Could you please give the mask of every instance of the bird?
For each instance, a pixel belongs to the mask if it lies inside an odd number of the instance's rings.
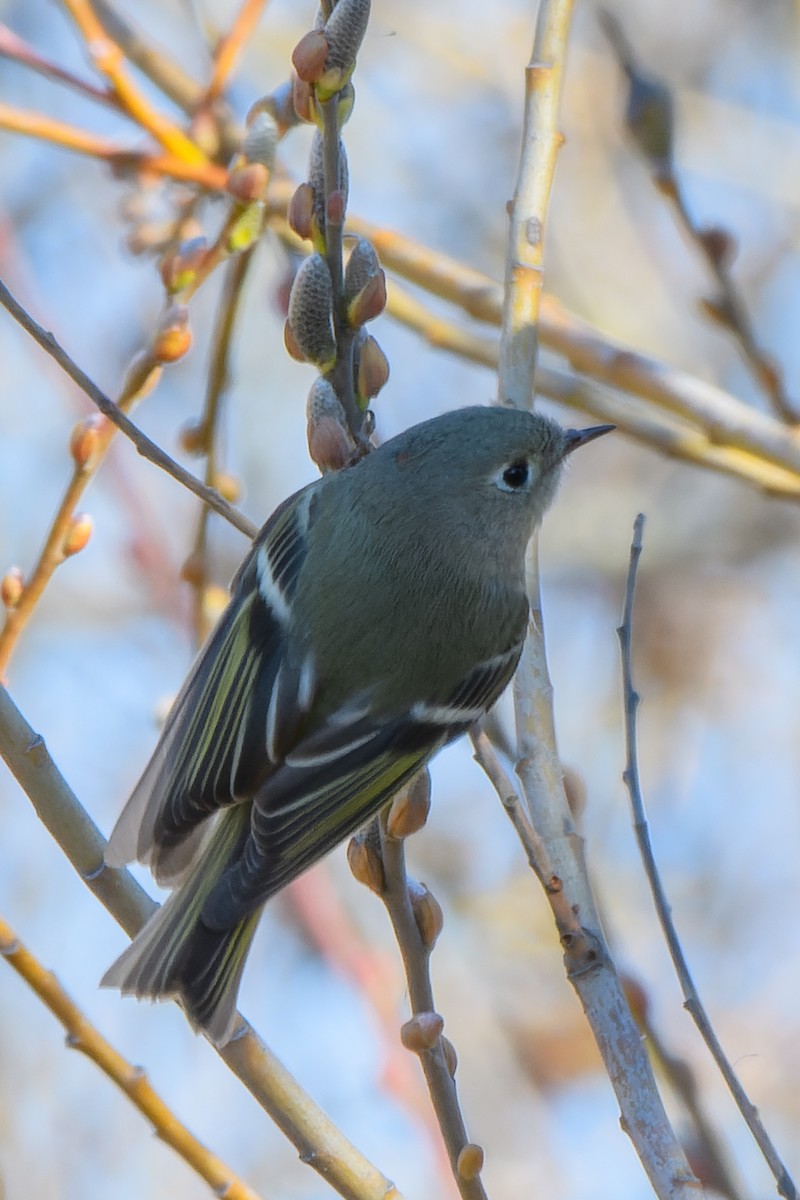
[[[239,983],[256,926],[266,901],[368,821],[442,749],[483,717],[511,680],[523,647],[529,617],[523,567],[527,544],[555,495],[563,464],[572,451],[613,428],[566,429],[540,414],[498,405],[460,408],[413,426],[342,470],[329,472],[286,499],[264,525],[232,581],[230,602],[195,662],[168,716],[155,750],[113,829],[105,854],[106,864],[118,867],[138,858],[171,893],[100,981],[137,997],[178,999],[194,1028],[222,1048],[234,1034]]]

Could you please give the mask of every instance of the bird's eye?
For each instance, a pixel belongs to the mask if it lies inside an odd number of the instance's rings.
[[[527,485],[529,478],[529,464],[524,460],[520,460],[509,465],[502,473],[502,481],[506,488],[514,491],[522,489]]]

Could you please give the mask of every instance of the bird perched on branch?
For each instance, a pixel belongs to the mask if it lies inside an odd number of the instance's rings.
[[[238,985],[257,921],[266,900],[368,820],[441,749],[484,715],[511,679],[521,652],[529,615],[523,574],[526,544],[554,496],[563,464],[569,453],[613,427],[567,430],[539,415],[507,408],[474,407],[458,410],[416,425],[347,469],[325,475],[283,502],[262,529],[233,581],[231,600],[172,708],[156,750],[111,834],[105,862],[116,867],[137,858],[174,891],[106,974],[102,982],[141,997],[179,997],[192,1023],[221,1046],[233,1033]]]

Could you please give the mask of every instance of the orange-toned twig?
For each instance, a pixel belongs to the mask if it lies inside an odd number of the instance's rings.
[[[259,1195],[242,1180],[219,1158],[198,1140],[176,1116],[151,1085],[142,1069],[129,1063],[103,1036],[68,995],[52,972],[47,970],[19,940],[9,925],[0,917],[0,953],[58,1020],[67,1032],[67,1046],[83,1053],[116,1085],[151,1123],[159,1138],[174,1150],[218,1195],[230,1200],[259,1200]]]
[[[64,5],[85,41],[87,50],[97,70],[107,78],[122,107],[134,121],[153,136],[168,153],[192,165],[200,165],[207,161],[205,154],[176,124],[153,107],[133,81],[126,70],[123,51],[108,35],[87,0],[63,0]]]
[[[200,103],[199,107],[212,104],[222,93],[231,75],[234,71],[243,50],[259,21],[268,0],[243,0],[241,7],[228,31],[219,40],[214,52],[214,59],[212,75]]]
[[[227,170],[205,159],[191,163],[170,154],[156,154],[122,147],[106,138],[44,115],[0,103],[0,128],[34,137],[107,162],[121,170],[142,171],[165,176],[189,183],[194,183],[209,190],[224,190],[228,176]]]

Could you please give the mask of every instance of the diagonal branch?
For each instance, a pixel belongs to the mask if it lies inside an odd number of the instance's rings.
[[[649,832],[639,776],[636,721],[639,698],[633,686],[631,653],[633,606],[638,563],[641,554],[644,516],[640,513],[635,520],[623,612],[622,623],[618,629],[623,677],[627,761],[623,777],[629,793],[634,830],[659,920],[682,988],[686,1008],[692,1017],[740,1111],[776,1181],[779,1194],[789,1200],[797,1200],[798,1191],[761,1121],[756,1109],[750,1101],[722,1047],[699,997],[673,922],[670,908],[655,860]]]
[[[111,868],[104,864],[105,839],[62,777],[43,740],[24,719],[5,688],[0,685],[0,754],[33,804],[37,814],[89,888],[130,936],[136,935],[157,906],[127,870]],[[347,1200],[403,1200],[394,1185],[360,1154],[298,1084],[242,1017],[235,1036],[219,1055],[298,1150],[302,1160],[312,1166]]]
[[[67,1046],[82,1052],[116,1085],[151,1123],[158,1137],[175,1151],[212,1189],[217,1196],[225,1196],[226,1200],[259,1200],[258,1194],[236,1175],[234,1171],[198,1140],[176,1116],[151,1085],[142,1069],[131,1064],[108,1042],[65,991],[55,975],[46,969],[19,940],[9,925],[0,916],[0,953],[60,1022],[67,1033]]]

